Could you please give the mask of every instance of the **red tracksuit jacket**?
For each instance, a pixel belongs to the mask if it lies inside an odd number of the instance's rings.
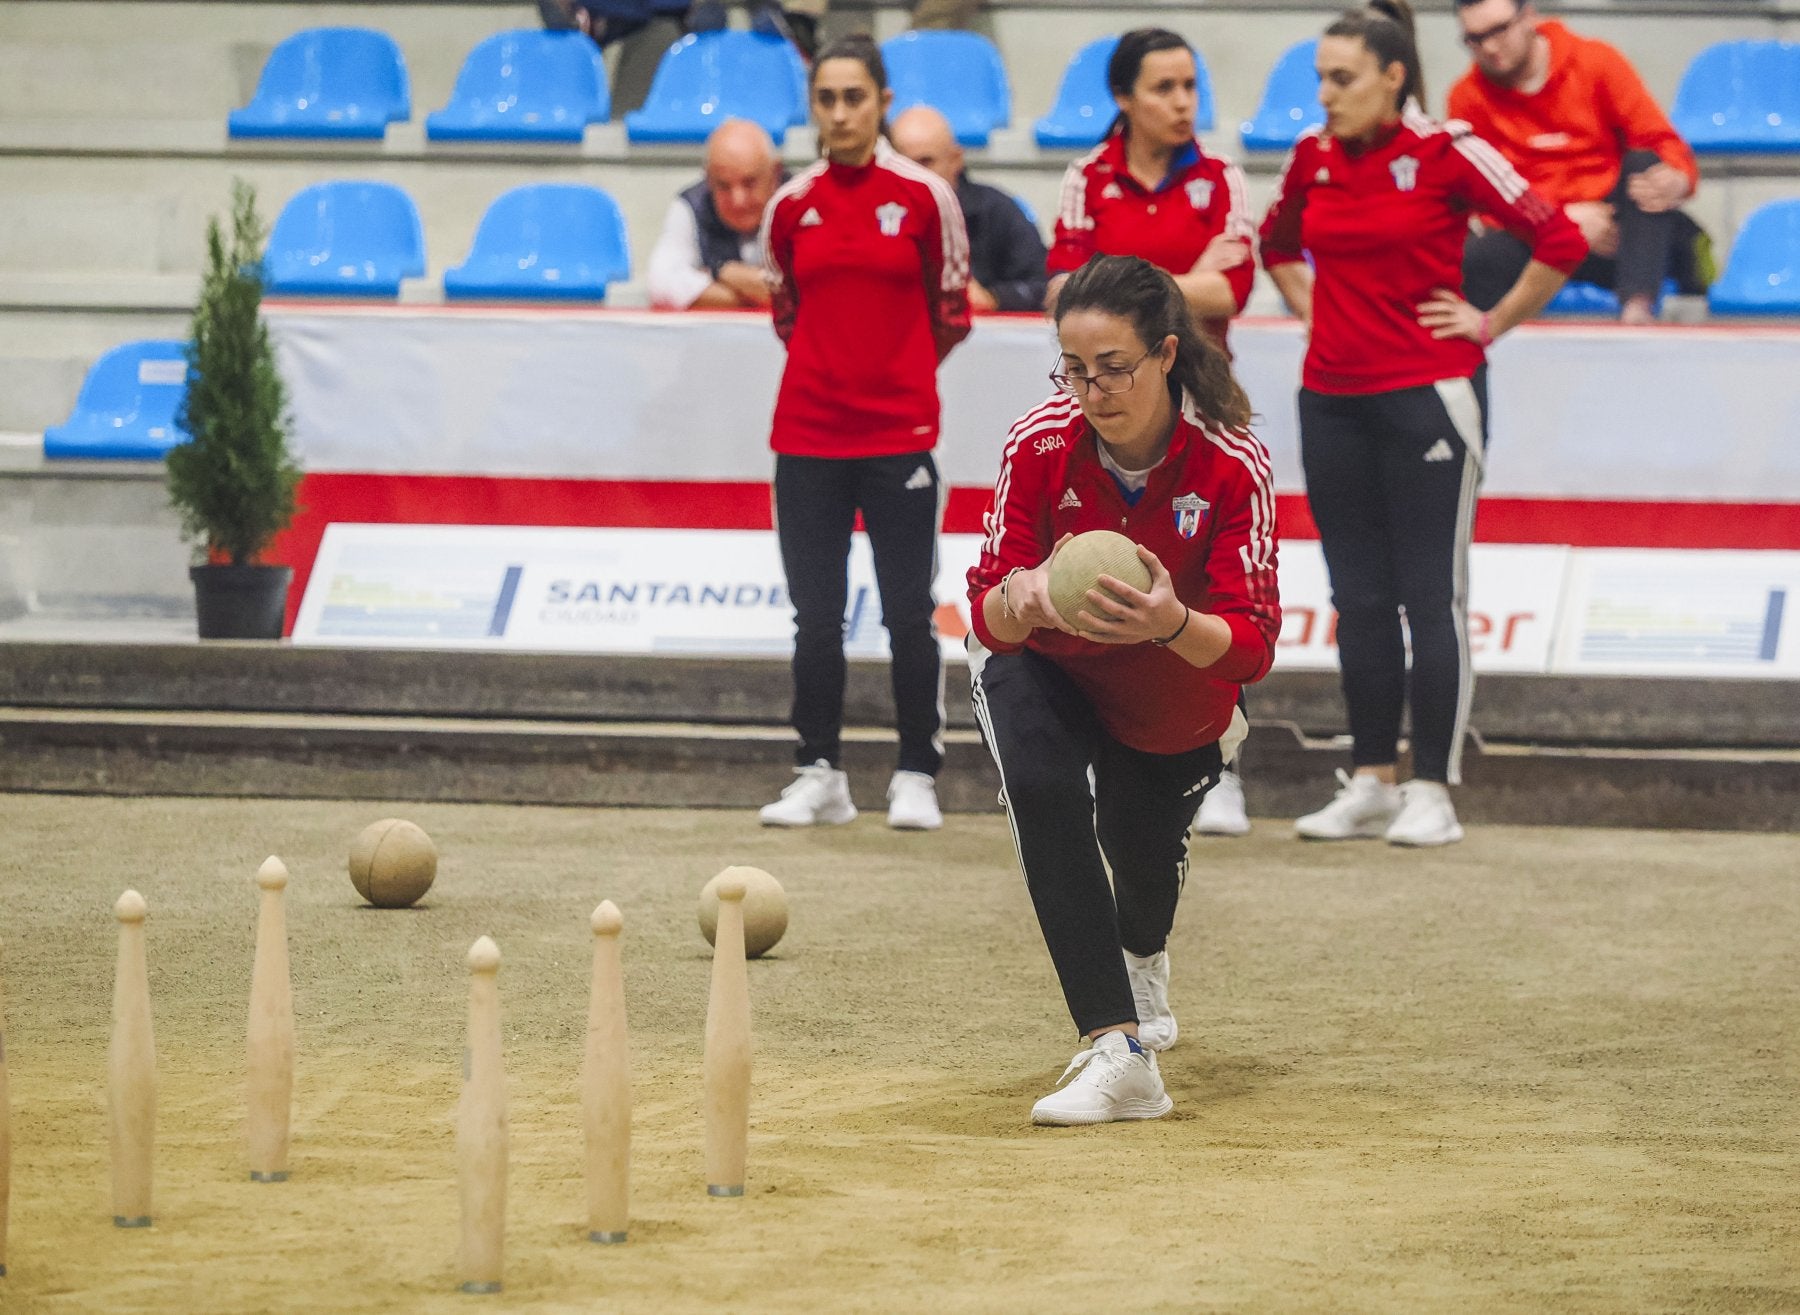
[[[968,576],[975,636],[991,652],[1015,652],[1026,646],[1056,662],[1089,697],[1106,731],[1122,744],[1147,752],[1173,755],[1217,741],[1229,725],[1240,685],[1257,681],[1269,670],[1281,623],[1276,574],[1277,538],[1268,456],[1261,443],[1248,433],[1210,429],[1189,411],[1178,420],[1169,450],[1135,504],[1128,504],[1112,474],[1100,464],[1097,443],[1074,398],[1060,394],[1021,418],[1011,429],[986,522],[981,556]],[[983,614],[983,598],[1014,567],[1037,567],[1063,534],[1110,528],[1149,548],[1170,572],[1177,595],[1194,610],[1223,617],[1232,632],[1231,647],[1205,671],[1154,644],[1103,645],[1052,629],[1035,629],[1022,646],[1002,644],[991,634]]]
[[[1489,216],[1529,244],[1536,259],[1569,274],[1586,258],[1586,241],[1561,210],[1531,190],[1499,152],[1459,123],[1442,125],[1411,111],[1369,147],[1355,150],[1317,131],[1296,143],[1261,229],[1261,261],[1269,269],[1310,256],[1314,264],[1313,325],[1303,372],[1304,387],[1325,394],[1365,394],[1429,385],[1444,379],[1469,378],[1485,359],[1481,345],[1465,339],[1436,339],[1418,321],[1417,307],[1440,288],[1460,292],[1462,258],[1471,212]]]
[[[1076,270],[1095,254],[1140,256],[1176,276],[1187,274],[1214,238],[1223,233],[1252,240],[1255,232],[1241,171],[1229,160],[1204,154],[1197,141],[1174,160],[1170,173],[1155,190],[1147,189],[1127,170],[1124,131],[1117,131],[1086,157],[1071,164],[1065,173],[1054,244],[1046,262],[1051,276]],[[1240,313],[1250,296],[1255,270],[1250,260],[1225,273]],[[1220,344],[1225,346],[1229,319],[1203,320],[1202,327]]]
[[[828,458],[874,457],[933,449],[939,432],[938,363],[969,333],[967,234],[953,190],[935,175],[900,156],[883,140],[870,164],[856,168],[822,160],[779,189],[765,209],[762,235],[775,329],[790,351],[774,412],[771,445],[777,453]]]

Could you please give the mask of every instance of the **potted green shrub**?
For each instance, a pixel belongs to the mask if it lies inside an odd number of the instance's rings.
[[[189,382],[180,422],[192,439],[171,449],[166,459],[169,493],[186,537],[203,553],[205,561],[192,567],[200,638],[280,638],[292,568],[262,564],[257,559],[294,517],[301,471],[289,447],[286,393],[260,312],[265,229],[257,212],[254,190],[240,179],[233,184],[230,240],[216,216],[208,224],[208,264],[192,323]]]

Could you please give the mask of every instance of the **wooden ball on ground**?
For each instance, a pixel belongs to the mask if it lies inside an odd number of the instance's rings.
[[[788,910],[784,889],[770,873],[753,867],[735,866],[724,870],[709,881],[701,892],[698,910],[699,927],[709,945],[715,941],[719,901],[718,889],[722,881],[733,878],[743,881],[747,891],[743,902],[746,957],[754,958],[764,954],[779,942],[788,926]]]
[[[423,830],[411,822],[399,819],[383,819],[364,829],[353,844],[349,858],[349,874],[357,892],[372,905],[383,908],[400,908],[412,905],[428,891],[435,879],[438,858],[436,848]]]
[[[1108,530],[1095,530],[1076,535],[1052,559],[1048,584],[1052,602],[1058,614],[1073,627],[1078,625],[1078,613],[1091,606],[1086,596],[1091,588],[1118,602],[1117,595],[1097,585],[1099,575],[1108,575],[1142,592],[1148,592],[1151,583],[1149,569],[1137,555],[1135,543],[1124,535]]]

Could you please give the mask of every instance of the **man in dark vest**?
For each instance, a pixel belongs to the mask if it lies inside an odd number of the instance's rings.
[[[734,119],[721,124],[708,139],[704,179],[679,195],[671,204],[662,231],[649,259],[646,281],[652,306],[668,309],[766,307],[770,297],[763,280],[760,228],[764,207],[785,177],[769,135],[755,123]]]
[[[967,292],[972,309],[980,311],[1042,311],[1047,281],[1045,243],[1016,197],[996,187],[975,182],[967,176],[962,148],[956,142],[950,125],[939,111],[920,104],[895,117],[889,132],[896,151],[951,183],[963,211],[969,241],[971,281]]]

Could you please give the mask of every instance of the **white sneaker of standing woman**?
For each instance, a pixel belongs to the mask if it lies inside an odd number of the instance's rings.
[[[1033,1124],[1059,1126],[1088,1125],[1116,1121],[1154,1119],[1168,1113],[1174,1105],[1164,1088],[1154,1053],[1118,1031],[1104,1033],[1074,1057],[1059,1081],[1074,1078],[1033,1105]]]
[[[1464,836],[1446,786],[1437,782],[1414,779],[1399,786],[1402,802],[1399,814],[1385,832],[1385,839],[1391,844],[1413,847],[1439,846],[1459,842]]]
[[[1330,803],[1320,810],[1297,819],[1294,830],[1305,839],[1334,840],[1385,836],[1401,810],[1401,796],[1398,787],[1383,782],[1371,773],[1349,774],[1340,769],[1336,772],[1341,787]]]
[[[1251,825],[1247,814],[1241,778],[1235,770],[1225,769],[1219,781],[1205,794],[1189,829],[1198,835],[1239,836],[1250,833]]]
[[[888,791],[889,802],[888,825],[897,830],[936,830],[942,826],[943,819],[936,795],[934,779],[927,774],[903,770],[894,772]]]
[[[796,769],[796,780],[784,789],[780,798],[760,810],[760,821],[764,826],[803,827],[821,824],[845,824],[854,820],[858,813],[850,799],[846,773],[833,767],[823,758],[810,765]]]

